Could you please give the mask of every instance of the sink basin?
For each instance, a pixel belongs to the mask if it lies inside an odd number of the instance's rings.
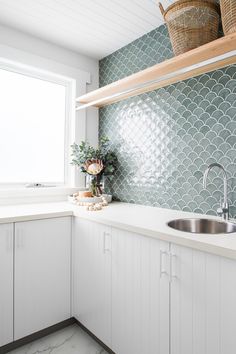
[[[193,233],[210,234],[218,234],[231,233],[236,232],[236,224],[230,222],[226,222],[208,219],[197,219],[191,218],[193,219],[176,219],[169,222],[168,221],[168,226],[176,230]]]

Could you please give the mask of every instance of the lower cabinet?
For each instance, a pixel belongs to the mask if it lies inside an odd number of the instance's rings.
[[[72,276],[73,284],[71,284],[71,217],[55,218],[0,225],[0,346],[21,338],[74,316],[96,336],[117,354],[235,354],[236,342],[236,261],[151,238],[75,217],[73,224],[73,241],[72,245],[73,261]],[[71,313],[71,285],[72,289],[73,310]]]
[[[74,316],[89,330],[108,346],[111,347],[111,228],[103,225],[78,218],[74,218],[73,243],[74,285],[73,298],[73,308]]]
[[[73,304],[73,314],[82,324],[116,353],[121,354],[169,354],[169,264],[168,259],[169,243],[156,240],[120,230],[111,228],[91,221],[75,218],[74,222],[73,251],[74,277]]]
[[[235,354],[236,349],[236,261],[232,260],[176,245],[171,245],[173,275],[171,285],[171,298],[170,302],[171,314],[171,354]]]
[[[26,336],[74,316],[96,336],[117,354],[235,354],[236,342],[236,261],[151,238],[75,217],[73,224],[73,241],[72,245],[73,261],[72,276],[73,284],[71,284],[71,217],[56,218],[0,225],[0,346]],[[71,313],[71,285],[72,289],[73,310]]]
[[[117,354],[235,354],[236,342],[236,261],[150,238],[115,228],[111,228],[89,221],[76,219],[75,223],[74,246],[74,316],[95,335],[106,344]]]
[[[168,259],[169,245],[168,243],[116,229],[113,229],[112,236],[112,348],[115,353],[120,354],[169,354],[169,279],[168,275],[169,269]]]
[[[0,347],[13,341],[13,224],[1,224],[0,227],[0,285],[1,283],[0,290]]]
[[[15,272],[14,276],[15,280],[14,299],[14,340],[18,339],[50,326],[71,317],[70,300],[70,296],[71,286],[70,282],[71,260],[71,217],[62,217],[57,218],[15,223]]]

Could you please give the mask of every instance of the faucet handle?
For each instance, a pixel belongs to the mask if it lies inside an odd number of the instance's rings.
[[[229,218],[229,208],[228,203],[226,204],[223,202],[222,204],[222,198],[220,198],[220,205],[218,209],[217,208],[217,212],[218,216],[222,217],[223,220],[228,220]]]
[[[224,213],[224,212],[222,208],[223,207],[219,207],[217,210],[217,213],[219,217],[222,217]]]
[[[217,212],[218,216],[222,217],[224,212],[222,202],[222,197],[220,197],[220,206],[218,207]]]

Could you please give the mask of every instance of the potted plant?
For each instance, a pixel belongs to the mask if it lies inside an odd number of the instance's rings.
[[[90,146],[88,142],[82,141],[79,145],[75,143],[71,145],[72,151],[72,165],[78,166],[81,172],[85,173],[90,176],[91,180],[90,185],[90,189],[94,196],[99,196],[102,194],[101,183],[103,176],[109,176],[113,175],[116,169],[117,163],[117,158],[114,152],[110,151],[109,146],[109,139],[106,137],[102,137],[100,140],[100,145],[96,150],[94,147]]]

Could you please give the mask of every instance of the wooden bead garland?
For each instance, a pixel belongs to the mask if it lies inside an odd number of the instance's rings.
[[[88,211],[95,211],[102,210],[102,208],[108,205],[108,203],[106,199],[102,195],[102,202],[98,203],[79,202],[78,200],[76,203],[76,205],[81,206],[86,206]]]

